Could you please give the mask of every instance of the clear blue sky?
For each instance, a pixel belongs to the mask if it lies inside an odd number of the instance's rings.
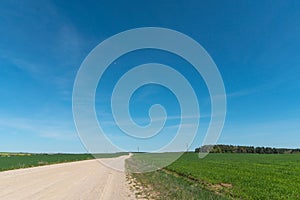
[[[21,2],[15,1],[0,1],[0,151],[55,152],[86,152],[78,137],[72,117],[72,89],[76,74],[81,63],[90,51],[103,40],[122,31],[139,27],[164,27],[179,31],[193,38],[204,47],[216,63],[223,78],[227,94],[227,118],[219,143],[261,146],[288,147],[299,147],[300,141],[300,7],[299,1],[211,1],[108,1],[104,2],[92,1],[32,1]],[[193,71],[184,67],[188,64],[174,56],[164,52],[144,50],[119,58],[106,74],[102,81],[104,86],[98,88],[96,106],[100,122],[104,124],[115,142],[124,145],[118,138],[120,134],[113,123],[109,110],[110,106],[107,100],[111,92],[114,82],[133,65],[149,62],[159,62],[172,66],[188,77],[198,96],[203,117],[199,133],[191,148],[199,146],[209,119],[210,105],[205,85],[200,77],[193,76]],[[175,129],[179,112],[178,103],[172,94],[164,88],[154,85],[149,85],[139,89],[132,98],[134,104],[131,108],[133,116],[139,124],[147,124],[147,110],[151,104],[159,102],[165,105],[169,115],[174,117],[167,124],[166,131],[172,133]]]

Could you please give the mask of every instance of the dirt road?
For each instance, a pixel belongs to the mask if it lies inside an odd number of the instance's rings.
[[[3,200],[97,200],[101,199],[106,200],[110,200],[135,199],[133,195],[128,188],[124,173],[107,167],[95,160],[86,160],[88,161],[83,161],[59,164],[39,167],[15,170],[3,172],[0,173],[0,199]],[[114,163],[117,167],[117,168],[124,167],[124,161],[129,156],[122,156],[117,158],[101,159],[102,162]]]

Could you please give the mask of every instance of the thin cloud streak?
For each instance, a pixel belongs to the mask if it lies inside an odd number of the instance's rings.
[[[57,139],[70,140],[74,139],[74,136],[76,136],[76,131],[75,129],[71,127],[71,124],[67,124],[67,122],[56,121],[42,120],[23,118],[0,118],[0,124],[2,128],[2,130],[6,130],[6,128],[8,128],[14,130],[10,133],[25,134],[28,132],[35,134],[40,137],[51,138]]]

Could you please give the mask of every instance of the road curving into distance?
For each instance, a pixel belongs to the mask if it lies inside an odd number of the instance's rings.
[[[112,163],[118,167],[116,168],[124,167],[125,161],[129,156],[122,156],[115,158],[108,158],[96,160],[90,160],[75,162],[58,164],[38,167],[14,170],[2,172],[0,174],[0,199],[3,200],[80,200],[116,200],[123,199],[128,200],[135,199],[134,194],[130,191],[126,181],[125,173],[108,167],[100,163]]]

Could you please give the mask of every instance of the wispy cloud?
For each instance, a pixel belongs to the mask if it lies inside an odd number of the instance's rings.
[[[234,98],[238,97],[247,96],[255,93],[259,91],[257,88],[253,88],[251,89],[247,89],[233,92],[229,93],[226,94],[226,97],[229,98]]]
[[[60,121],[40,120],[36,119],[20,118],[5,118],[1,117],[0,120],[0,125],[3,130],[7,128],[12,129],[12,133],[25,134],[29,132],[29,133],[34,134],[40,137],[68,140],[73,139],[76,137],[76,132],[74,128],[73,129],[72,124],[68,124],[66,121],[62,122]]]
[[[52,85],[60,93],[62,100],[71,99],[72,86],[75,78],[76,72],[84,58],[91,49],[90,45],[93,44],[91,40],[86,38],[77,28],[70,19],[61,13],[57,8],[55,4],[50,1],[46,1],[42,3],[36,2],[15,4],[13,3],[5,9],[0,9],[5,11],[3,22],[7,27],[0,35],[3,41],[3,45],[0,45],[1,58],[28,74],[36,80]],[[15,41],[7,44],[4,41],[8,34],[10,39]],[[15,29],[21,31],[15,31],[11,35],[10,29]]]
[[[141,118],[125,119],[123,120],[118,122],[118,124],[113,120],[103,119],[102,121],[100,118],[100,123],[104,125],[113,126],[118,125],[125,126],[129,126],[133,124],[131,123],[137,121],[141,123],[145,123],[149,122],[150,118],[140,117]],[[153,118],[152,121],[155,122],[159,122],[167,120],[174,121],[182,120],[186,120],[190,119],[193,120],[198,119],[205,118],[210,118],[210,115],[201,115],[201,117],[199,118],[199,116],[168,116],[165,118],[161,117]],[[108,112],[106,115],[107,116],[111,116]]]
[[[300,140],[300,118],[289,118],[291,119],[277,120],[269,120],[257,122],[247,123],[235,123],[233,122],[225,125],[223,133],[221,138],[221,142],[225,143],[238,144],[252,145],[259,146],[265,146],[288,147],[292,147],[299,148]]]

